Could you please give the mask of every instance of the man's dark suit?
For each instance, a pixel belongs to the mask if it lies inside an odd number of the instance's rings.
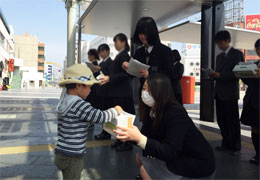
[[[238,105],[239,93],[239,80],[234,74],[232,70],[239,62],[244,61],[244,57],[242,52],[233,48],[231,48],[227,54],[222,53],[217,56],[216,65],[216,69],[215,71],[220,73],[220,77],[216,79],[215,90],[217,121],[221,131],[222,138],[223,138],[222,142],[222,146],[230,149],[235,151],[241,149],[241,143],[240,126]]]

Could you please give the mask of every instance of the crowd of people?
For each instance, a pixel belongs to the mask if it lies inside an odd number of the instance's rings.
[[[84,165],[83,159],[86,148],[87,129],[93,127],[95,123],[109,122],[123,111],[133,114],[137,114],[142,126],[141,131],[135,125],[131,128],[118,127],[114,132],[117,140],[110,146],[117,151],[127,151],[138,145],[139,149],[136,155],[136,161],[141,173],[135,179],[175,179],[190,178],[213,179],[215,172],[215,159],[213,151],[206,139],[196,127],[183,106],[182,97],[181,79],[184,71],[184,66],[180,63],[181,57],[177,50],[172,50],[161,43],[156,23],[151,17],[143,17],[137,23],[133,39],[140,47],[135,52],[132,58],[150,66],[148,70],[143,70],[139,72],[141,76],[140,80],[139,95],[140,102],[138,112],[135,112],[132,83],[133,76],[127,73],[130,58],[129,53],[130,49],[127,36],[121,32],[114,36],[114,45],[118,53],[113,61],[110,57],[110,47],[106,44],[101,44],[97,49],[90,49],[87,56],[92,63],[92,71],[85,65],[76,64],[69,67],[65,73],[64,80],[59,84],[63,90],[57,109],[58,115],[58,140],[55,152],[55,164],[62,172],[64,179],[79,179]],[[230,46],[231,38],[227,31],[221,31],[216,34],[215,39],[216,44],[223,52],[217,56],[215,71],[208,74],[216,83],[214,97],[216,101],[217,121],[223,138],[222,143],[216,150],[230,152],[235,155],[239,153],[241,149],[240,124],[238,104],[239,94],[239,80],[232,71],[235,65],[244,61],[243,53]],[[259,165],[259,81],[260,73],[258,68],[255,78],[241,79],[248,87],[244,101],[244,106],[241,118],[242,123],[252,127],[252,139],[256,152],[256,156],[252,158],[251,162]],[[94,137],[98,140],[110,139],[111,135],[104,130]],[[260,38],[255,45],[256,51],[260,57]],[[97,62],[101,57],[101,63]]]

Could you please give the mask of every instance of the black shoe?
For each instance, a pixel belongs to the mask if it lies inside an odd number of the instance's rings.
[[[218,146],[214,149],[217,151],[228,151],[229,149],[225,146]]]
[[[111,148],[116,148],[122,144],[123,144],[121,141],[117,140],[115,142],[111,144]]]
[[[116,151],[124,151],[133,149],[133,146],[127,143],[123,143],[123,144],[117,147],[116,146]]]
[[[95,139],[98,140],[107,140],[111,139],[111,135],[103,131],[98,135],[95,135]]]
[[[232,150],[231,153],[233,155],[240,155],[241,151],[239,150]]]
[[[254,157],[250,159],[250,163],[255,164],[259,166],[260,164],[259,160],[259,156],[254,156]]]
[[[142,180],[142,178],[140,174],[136,176],[135,179],[137,180],[139,180],[137,179]]]

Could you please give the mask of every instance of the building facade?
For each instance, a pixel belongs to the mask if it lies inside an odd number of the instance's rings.
[[[13,31],[14,33],[12,26],[9,26],[4,16],[0,8],[0,89],[4,83],[9,85],[12,78],[13,71],[14,53],[14,48]],[[12,68],[9,67],[13,66],[12,67]]]

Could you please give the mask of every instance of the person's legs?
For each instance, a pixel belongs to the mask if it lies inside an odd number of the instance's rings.
[[[251,132],[252,140],[256,153],[256,156],[260,157],[259,156],[259,136],[260,136],[259,132],[259,128],[256,128],[252,127],[252,131],[251,129],[252,133]]]
[[[227,140],[228,134],[228,133],[225,120],[225,102],[220,100],[217,97],[216,102],[216,108],[217,122],[219,126],[222,137],[222,143],[221,148],[227,148],[229,145]]]
[[[84,167],[84,161],[83,157],[71,157],[70,160],[70,164],[68,168],[63,171],[62,170],[63,178],[65,180],[72,180],[70,179],[76,180],[80,180],[81,176],[81,173]]]
[[[151,178],[146,171],[143,165],[140,167],[140,174],[143,180],[151,180]]]
[[[138,153],[136,153],[136,163],[139,168],[142,166],[142,163],[139,157]]]
[[[70,179],[80,180],[82,170],[83,170],[84,165],[84,161],[83,156],[79,157],[75,157],[64,155],[60,153],[55,153],[55,164],[59,170],[60,169],[62,171],[63,179],[66,180],[72,180]]]
[[[227,127],[228,125],[228,139],[230,146],[233,151],[240,151],[241,149],[241,129],[240,125],[239,116],[238,101],[236,100],[232,100],[234,101],[228,101],[227,104],[229,108],[229,110],[225,112],[226,116],[226,121],[228,122]]]

